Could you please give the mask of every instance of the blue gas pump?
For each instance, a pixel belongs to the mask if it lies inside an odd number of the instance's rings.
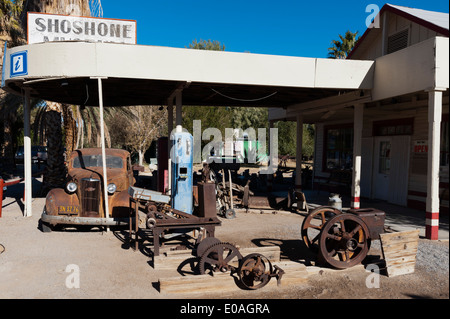
[[[171,133],[171,198],[172,208],[182,211],[189,214],[193,214],[193,137],[189,132],[183,131],[181,126],[177,125],[175,132]]]

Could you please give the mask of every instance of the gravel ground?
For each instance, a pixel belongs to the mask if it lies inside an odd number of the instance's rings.
[[[416,266],[422,268],[429,273],[445,273],[449,274],[449,247],[448,243],[437,242],[433,242],[426,240],[420,240],[419,243],[418,250],[416,258]]]

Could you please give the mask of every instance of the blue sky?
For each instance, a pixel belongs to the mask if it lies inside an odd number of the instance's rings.
[[[338,38],[338,34],[343,34],[348,30],[353,32],[358,31],[361,36],[366,29],[365,21],[370,12],[366,12],[367,5],[376,4],[381,9],[385,2],[369,0],[365,1],[338,1],[252,0],[224,0],[220,1],[210,0],[174,0],[170,1],[160,0],[138,1],[102,0],[103,18],[129,19],[137,21],[137,43],[143,45],[153,45],[185,48],[195,39],[216,40],[224,44],[226,51],[310,57],[326,57],[331,40]],[[391,4],[449,13],[449,2],[446,0],[392,0]]]

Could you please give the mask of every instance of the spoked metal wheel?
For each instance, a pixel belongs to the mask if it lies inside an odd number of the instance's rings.
[[[258,253],[254,253],[244,257],[238,270],[240,282],[244,287],[248,289],[255,290],[261,288],[267,284],[270,280],[273,272],[272,266],[269,260],[264,256]]]
[[[326,222],[334,216],[342,214],[342,212],[335,208],[327,206],[320,206],[310,212],[304,220],[302,224],[301,233],[304,244],[312,251],[316,253],[319,251],[318,247],[321,231]]]
[[[357,216],[350,214],[339,214],[329,220],[322,229],[319,241],[319,247],[320,255],[327,263],[336,268],[343,269],[351,267],[361,262],[367,255],[369,248],[369,231],[365,223]]]
[[[200,259],[199,266],[200,273],[204,274],[208,272],[223,272],[232,271],[238,268],[239,265],[242,258],[242,256],[238,249],[233,245],[228,243],[220,242],[212,245],[209,248],[205,249]]]

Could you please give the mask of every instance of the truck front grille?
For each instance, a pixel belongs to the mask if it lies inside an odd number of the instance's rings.
[[[81,179],[81,207],[82,205],[81,215],[85,217],[99,217],[100,213],[101,190],[100,183],[100,179],[87,178],[83,178],[85,179]]]

